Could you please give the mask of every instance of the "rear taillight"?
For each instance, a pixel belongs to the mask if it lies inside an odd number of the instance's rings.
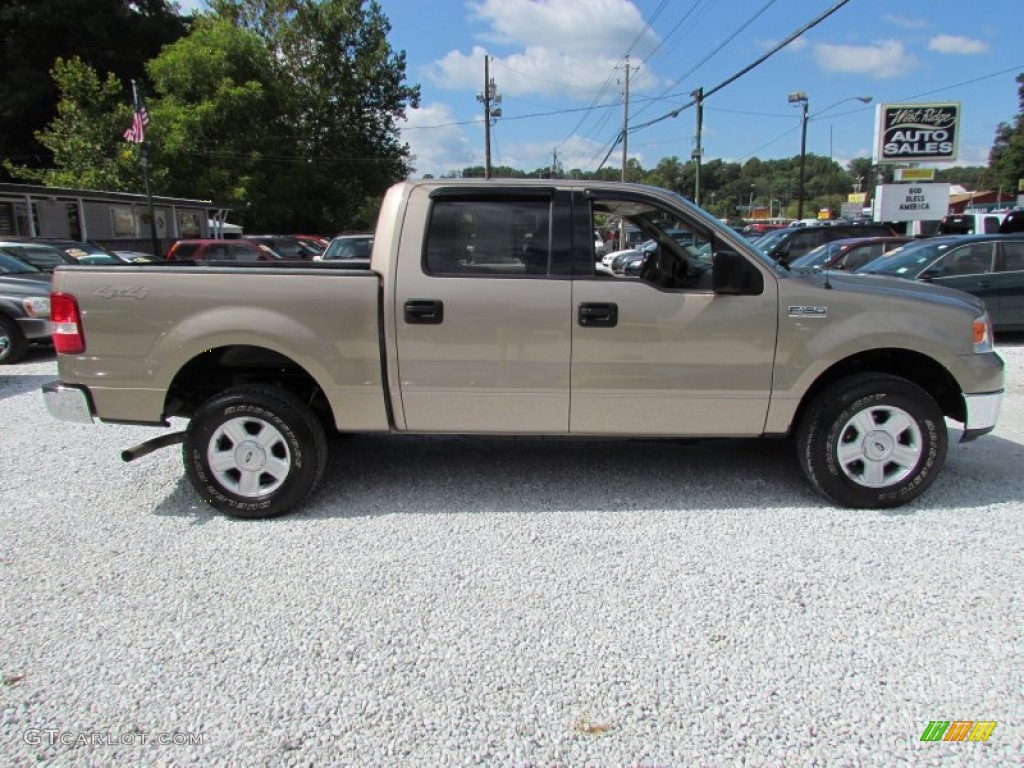
[[[70,294],[55,292],[50,295],[50,314],[52,326],[52,338],[56,352],[64,354],[81,354],[85,348],[85,342],[81,324],[81,319],[77,300]]]

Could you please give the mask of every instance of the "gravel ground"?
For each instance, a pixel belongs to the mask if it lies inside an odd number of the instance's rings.
[[[239,522],[211,512],[185,482],[177,449],[163,450],[125,466],[118,451],[156,433],[142,428],[62,424],[48,417],[37,390],[57,369],[48,354],[0,371],[0,765],[694,766],[1024,765],[1024,536],[1024,339],[999,344],[1008,366],[1008,395],[997,432],[970,444],[951,443],[947,467],[930,492],[910,506],[887,512],[850,511],[825,505],[804,480],[787,445],[773,442],[579,442],[366,436],[333,440],[324,486],[302,512],[269,522]],[[919,739],[930,720],[997,720],[986,743],[923,743]]]

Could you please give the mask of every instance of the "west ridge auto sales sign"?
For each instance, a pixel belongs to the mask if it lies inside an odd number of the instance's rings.
[[[876,107],[875,148],[874,163],[915,163],[929,161],[953,161],[957,156],[960,116],[960,103],[931,103],[927,104],[881,104]]]

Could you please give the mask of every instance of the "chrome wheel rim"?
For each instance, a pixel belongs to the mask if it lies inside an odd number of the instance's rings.
[[[0,325],[0,360],[6,359],[9,355],[12,344],[9,333]]]
[[[906,410],[891,406],[874,406],[858,412],[840,430],[836,457],[845,475],[859,485],[870,488],[883,488],[895,485],[909,477],[915,470],[925,450],[922,432],[916,420]]]
[[[283,484],[291,470],[291,457],[287,442],[281,432],[271,424],[261,419],[249,417],[240,417],[225,422],[211,436],[208,446],[207,457],[210,470],[222,486],[236,495],[247,498],[257,498],[275,491]]]

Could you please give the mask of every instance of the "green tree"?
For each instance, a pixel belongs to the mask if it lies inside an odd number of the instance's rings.
[[[124,89],[118,78],[110,73],[102,82],[94,69],[77,57],[68,60],[57,58],[51,74],[59,94],[55,117],[45,129],[35,133],[39,144],[52,154],[53,166],[46,168],[35,168],[6,162],[5,167],[12,176],[53,186],[105,190],[141,190],[141,171],[136,148],[121,138],[131,122],[131,108],[123,97]]]
[[[989,166],[993,185],[1011,194],[1018,189],[1019,180],[1024,179],[1024,73],[1017,75],[1019,108],[1019,112],[1012,122],[1002,122],[997,128],[994,143],[990,153]]]
[[[152,139],[152,166],[167,170],[154,185],[154,191],[177,196],[212,199],[228,203],[237,208],[235,218],[249,227],[270,227],[280,216],[279,207],[288,197],[280,194],[280,176],[288,177],[294,165],[295,138],[280,116],[285,110],[284,87],[271,55],[259,37],[222,19],[207,17],[198,19],[190,35],[165,48],[147,67],[156,96],[146,101],[151,118],[147,139]]]
[[[125,87],[120,96],[126,105],[130,103],[129,81],[142,76],[145,62],[157,54],[162,46],[182,36],[186,30],[186,19],[179,17],[174,6],[164,0],[1,0],[0,5],[0,118],[0,157],[15,166],[41,169],[53,165],[51,150],[39,143],[37,136],[57,114],[57,105],[63,94],[51,74],[58,57],[68,61],[76,56],[99,73],[113,72]],[[6,175],[0,170],[0,181]]]
[[[387,40],[390,25],[377,2],[358,0],[214,0],[215,14],[261,37],[279,68],[286,96],[277,124],[286,126],[294,138],[292,166],[278,176],[277,192],[285,207],[268,213],[269,219],[298,228],[329,228],[366,227],[374,223],[363,220],[364,199],[381,195],[388,186],[411,172],[409,146],[400,141],[398,126],[408,107],[419,106],[419,86],[405,84],[405,53],[393,51]]]

